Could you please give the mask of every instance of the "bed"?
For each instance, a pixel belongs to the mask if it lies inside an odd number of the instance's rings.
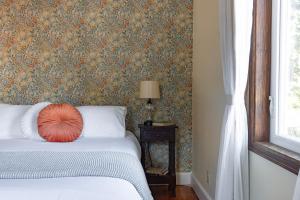
[[[123,179],[111,177],[93,176],[82,176],[80,177],[66,177],[50,178],[28,179],[0,179],[0,193],[1,199],[10,200],[17,200],[21,199],[26,200],[40,200],[42,196],[44,200],[80,200],[82,199],[97,200],[103,199],[108,200],[122,199],[135,200],[143,199],[134,186],[129,182]],[[27,152],[37,152],[41,151],[46,152],[117,152],[124,154],[127,154],[134,157],[139,160],[141,155],[139,143],[135,137],[131,132],[127,131],[125,138],[81,138],[74,142],[70,143],[52,143],[23,139],[14,139],[0,140],[0,153]]]
[[[49,102],[41,102],[34,105],[20,105],[0,104],[0,199],[11,200],[41,200],[113,200],[117,199],[132,200],[153,200],[140,160],[141,152],[139,144],[134,134],[126,130],[126,118],[127,108],[123,106],[83,106],[75,107],[69,104],[53,104]]]

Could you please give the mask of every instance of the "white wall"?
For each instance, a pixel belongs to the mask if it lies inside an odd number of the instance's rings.
[[[292,200],[293,192],[295,185],[297,176],[273,163],[261,157],[256,154],[251,152],[250,155],[250,194],[251,200]]]
[[[225,103],[225,99],[223,87],[222,71],[220,61],[218,15],[218,0],[194,0],[194,12],[193,17],[194,25],[193,46],[194,44],[193,57],[193,167],[192,171],[193,175],[201,184],[211,197],[214,197],[215,183],[220,134],[223,114]],[[293,174],[253,153],[250,153],[250,176],[251,182],[250,184],[251,200],[291,200],[296,178]]]
[[[220,60],[219,34],[218,15],[218,0],[194,0],[194,35],[193,40],[194,44],[193,57],[193,137],[193,174],[197,179],[209,193],[212,197],[214,193],[219,141],[223,112],[225,105],[225,98],[223,86],[223,81]]]

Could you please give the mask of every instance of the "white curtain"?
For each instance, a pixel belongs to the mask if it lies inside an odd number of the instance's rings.
[[[299,172],[296,184],[294,193],[293,200],[300,200],[300,170]]]
[[[249,200],[249,183],[248,160],[248,139],[247,116],[244,99],[244,97],[247,81],[250,50],[252,25],[253,0],[219,0],[220,14],[220,35],[222,62],[225,92],[227,97],[227,103],[224,114],[219,153],[216,189],[215,196],[215,200]]]

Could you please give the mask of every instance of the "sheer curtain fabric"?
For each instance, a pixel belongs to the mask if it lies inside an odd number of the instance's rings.
[[[253,0],[219,0],[220,24],[220,34],[221,50],[224,84],[225,91],[227,99],[227,103],[224,114],[219,153],[215,199],[218,200],[249,200],[249,183],[248,160],[248,138],[247,115],[245,105],[244,97],[247,81],[250,51],[252,23]]]

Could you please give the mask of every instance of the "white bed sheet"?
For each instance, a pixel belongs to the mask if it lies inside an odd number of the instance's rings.
[[[141,154],[141,150],[138,142],[135,136],[131,132],[127,131],[125,137],[123,138],[81,138],[73,142],[67,143],[59,143],[47,142],[38,140],[20,139],[0,139],[0,152],[13,152],[34,151],[52,151],[59,152],[94,151],[101,151],[120,152],[124,152],[132,155],[140,159]]]
[[[0,199],[7,200],[91,200],[115,200],[119,199],[130,200],[140,200],[141,197],[132,184],[125,180],[116,178],[104,177],[67,177],[65,178],[41,179],[0,179]],[[140,159],[141,153],[140,147],[138,141],[132,133],[127,132],[125,138],[83,138],[71,143],[48,143],[35,140],[19,139],[0,140],[0,152],[35,151],[56,151],[60,152],[89,151],[101,151],[124,152],[132,155]]]
[[[73,177],[71,178],[41,179],[32,179],[26,180],[22,179],[16,180],[11,179],[7,180],[0,179],[0,199],[3,200],[140,200],[142,199],[132,184],[124,180],[120,179],[105,177]]]

